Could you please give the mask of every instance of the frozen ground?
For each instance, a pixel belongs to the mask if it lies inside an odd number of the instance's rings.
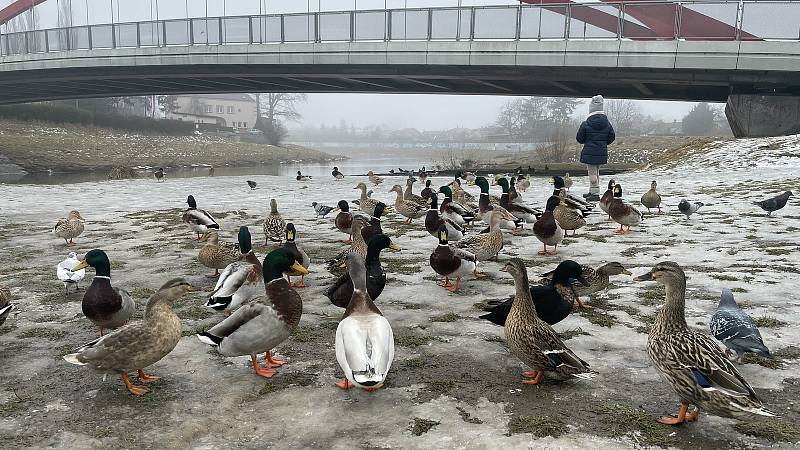
[[[377,303],[394,327],[398,351],[385,389],[375,392],[341,391],[332,385],[339,373],[333,350],[334,330],[341,313],[320,294],[334,278],[319,264],[343,248],[330,220],[314,220],[311,201],[334,205],[339,199],[354,199],[356,179],[334,182],[326,177],[305,183],[279,177],[258,177],[259,190],[250,192],[243,177],[105,182],[55,186],[0,186],[0,282],[11,287],[19,307],[0,330],[0,447],[141,448],[621,448],[655,446],[712,449],[747,448],[795,448],[781,437],[798,440],[800,305],[800,213],[796,199],[770,219],[749,202],[800,185],[800,137],[725,142],[670,165],[620,177],[627,198],[635,202],[656,178],[667,208],[662,215],[650,216],[630,236],[618,237],[602,214],[592,215],[589,226],[559,247],[559,257],[536,256],[540,244],[529,230],[510,236],[501,260],[513,255],[524,258],[532,276],[550,269],[565,257],[595,266],[617,259],[639,275],[660,260],[677,260],[688,273],[688,324],[705,330],[722,287],[733,288],[738,301],[765,324],[761,329],[768,346],[782,357],[776,361],[753,360],[739,367],[769,408],[784,416],[770,429],[755,425],[747,436],[732,420],[703,415],[700,421],[677,429],[654,424],[654,417],[675,411],[678,401],[649,364],[645,350],[647,328],[663,298],[656,287],[616,276],[609,291],[590,300],[595,309],[574,314],[556,326],[572,349],[601,373],[595,381],[525,386],[519,383],[522,364],[506,352],[501,328],[477,319],[482,302],[512,295],[511,279],[492,261],[481,267],[491,275],[483,280],[468,279],[459,293],[451,295],[437,285],[426,260],[437,242],[424,231],[421,219],[409,227],[390,217],[383,227],[404,250],[385,259],[390,281]],[[303,291],[304,313],[298,331],[277,350],[292,361],[269,381],[254,375],[246,358],[223,358],[191,335],[222,319],[202,307],[207,291],[184,299],[176,306],[186,334],[173,352],[150,369],[164,378],[143,398],[131,396],[116,377],[103,377],[63,361],[60,356],[96,336],[96,328],[80,314],[81,292],[64,300],[54,267],[68,253],[48,229],[71,209],[78,209],[87,220],[87,232],[77,240],[77,252],[105,248],[113,262],[112,279],[135,294],[141,314],[146,297],[167,278],[181,276],[208,290],[212,285],[196,258],[199,247],[178,219],[189,193],[218,218],[229,240],[239,225],[250,225],[257,242],[263,238],[260,224],[270,197],[277,197],[283,215],[298,226],[298,240],[312,256],[312,272]],[[674,208],[682,197],[706,202],[706,207],[688,221]],[[552,188],[539,178],[523,198],[541,206]],[[388,190],[400,177],[376,188],[375,196],[390,202]],[[575,193],[586,192],[586,179],[576,179]],[[268,249],[255,247],[261,257]]]

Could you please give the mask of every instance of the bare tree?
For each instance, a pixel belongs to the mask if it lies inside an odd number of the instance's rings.
[[[307,100],[306,94],[288,93],[263,93],[256,94],[257,110],[257,117],[256,128],[262,131],[271,145],[279,145],[288,133],[282,121],[298,121],[301,116],[297,109],[297,105]]]
[[[613,125],[617,135],[624,136],[629,136],[639,134],[643,131],[640,126],[643,119],[643,115],[641,109],[636,103],[631,100],[623,99],[616,99],[614,100],[606,100],[604,106],[606,114]]]

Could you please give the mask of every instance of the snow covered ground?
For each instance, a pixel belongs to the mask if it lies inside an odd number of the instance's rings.
[[[408,227],[395,217],[384,220],[384,229],[404,250],[383,258],[390,282],[377,302],[397,336],[396,358],[385,389],[375,392],[341,391],[332,385],[340,374],[333,350],[334,330],[342,311],[330,305],[321,292],[335,279],[321,264],[344,247],[331,219],[314,219],[312,200],[334,206],[339,199],[357,199],[354,177],[337,182],[324,176],[301,184],[292,178],[260,176],[256,191],[250,191],[242,177],[118,181],[54,186],[30,185],[0,186],[0,282],[12,288],[19,308],[0,329],[0,446],[199,448],[226,446],[284,448],[619,448],[657,446],[712,449],[763,447],[791,448],[793,444],[770,442],[780,436],[774,429],[759,437],[742,434],[732,420],[703,415],[698,422],[679,428],[662,427],[651,420],[676,409],[679,401],[661,381],[646,357],[647,327],[664,298],[654,285],[634,283],[629,276],[613,277],[611,289],[589,300],[596,308],[574,314],[555,326],[570,347],[601,374],[595,380],[525,386],[519,383],[523,365],[506,351],[502,329],[480,319],[482,301],[505,298],[514,292],[510,278],[495,261],[480,265],[490,276],[479,281],[468,277],[459,293],[451,294],[437,286],[427,258],[437,242],[425,232],[421,218]],[[525,259],[532,279],[568,258],[594,267],[616,259],[638,275],[664,259],[680,263],[688,275],[687,323],[705,330],[723,287],[731,288],[748,313],[766,324],[760,329],[769,348],[783,357],[778,361],[751,360],[739,367],[769,408],[780,413],[782,430],[797,433],[800,355],[800,257],[800,212],[796,196],[770,219],[751,202],[800,186],[800,136],[715,143],[681,161],[617,177],[633,204],[655,179],[665,203],[664,214],[650,216],[631,234],[619,237],[601,212],[590,216],[589,225],[560,245],[558,257],[538,256],[540,245],[529,229],[508,237],[501,261],[513,255]],[[111,279],[135,295],[141,316],[147,296],[169,277],[183,276],[204,289],[213,287],[196,258],[199,247],[179,219],[188,194],[220,220],[224,239],[233,240],[239,225],[250,225],[261,257],[270,249],[263,246],[262,220],[274,196],[284,217],[298,227],[298,241],[313,258],[300,327],[277,351],[292,361],[269,381],[253,375],[248,358],[222,358],[191,335],[219,321],[223,317],[202,307],[207,291],[185,298],[176,305],[186,333],[174,351],[150,369],[163,378],[145,398],[132,397],[115,376],[108,379],[63,361],[60,356],[96,336],[96,328],[80,313],[81,292],[64,299],[54,266],[69,253],[49,231],[59,217],[76,208],[87,219],[86,232],[76,240],[79,255],[93,248],[104,248],[113,262]],[[553,187],[537,177],[523,197],[531,205],[542,206]],[[707,204],[688,221],[675,208],[682,197]],[[375,188],[374,196],[392,205],[391,185],[405,181],[398,176]],[[576,178],[574,193],[586,192],[587,178]],[[435,177],[434,187],[450,181]]]

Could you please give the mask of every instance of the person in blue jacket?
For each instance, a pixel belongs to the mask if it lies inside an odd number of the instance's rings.
[[[600,180],[599,176],[600,166],[608,163],[608,145],[615,141],[615,132],[604,111],[604,99],[600,94],[591,98],[589,106],[589,114],[586,120],[581,123],[576,138],[577,142],[583,145],[580,162],[586,164],[590,183],[590,191],[583,196],[589,201],[600,201]]]

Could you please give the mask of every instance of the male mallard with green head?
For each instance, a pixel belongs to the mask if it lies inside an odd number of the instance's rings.
[[[557,246],[563,239],[564,235],[564,231],[559,225],[554,216],[554,212],[561,202],[559,197],[551,196],[547,201],[545,210],[537,221],[533,225],[534,234],[543,244],[543,250],[538,253],[541,255],[557,255]],[[546,250],[548,245],[553,246],[553,252],[551,253]]]
[[[520,258],[512,258],[502,270],[513,275],[516,292],[512,305],[505,323],[505,332],[507,344],[510,352],[534,370],[522,372],[524,379],[521,383],[535,385],[540,383],[545,374],[550,378],[561,380],[575,378],[587,380],[595,377],[596,373],[590,369],[588,364],[574,354],[564,343],[552,327],[538,317],[531,294],[526,268]]]
[[[235,356],[250,355],[255,373],[260,376],[270,378],[276,374],[275,368],[287,363],[272,357],[271,350],[288,338],[299,322],[302,314],[302,299],[282,275],[289,270],[295,270],[301,273],[309,273],[294,258],[290,253],[283,249],[275,249],[266,256],[262,265],[265,284],[265,295],[253,299],[243,305],[220,323],[208,330],[197,335],[200,341],[215,347],[224,356]],[[265,353],[266,367],[259,366],[256,353]]]
[[[282,243],[286,222],[278,211],[277,201],[274,198],[270,200],[270,212],[263,225],[265,236],[265,246],[271,241]]]
[[[448,236],[452,236],[452,241],[457,241],[462,239],[464,235],[464,228],[454,221],[444,217],[440,212],[438,205],[438,196],[433,192],[427,199],[429,207],[425,217],[425,227],[431,236],[435,237],[439,237],[439,228],[443,225],[447,227]]]
[[[367,252],[365,260],[365,265],[367,273],[366,286],[371,299],[375,300],[381,295],[386,283],[386,274],[380,262],[380,252],[384,249],[391,252],[398,252],[402,249],[385,234],[378,234],[370,239],[367,245]],[[345,273],[339,277],[335,283],[325,290],[324,294],[331,302],[334,305],[341,308],[346,308],[348,305],[353,293],[353,283],[349,273]]]
[[[613,221],[617,222],[620,226],[619,230],[615,230],[616,234],[622,235],[630,232],[630,227],[638,225],[641,221],[643,217],[642,213],[633,206],[625,202],[622,198],[622,187],[619,183],[614,186],[614,196],[609,203],[608,212]],[[623,225],[628,227],[627,230],[623,230]]]
[[[83,233],[85,220],[84,220],[79,212],[75,210],[69,212],[68,217],[59,219],[53,229],[53,233],[57,236],[64,239],[66,247],[74,245],[73,239]]]
[[[575,300],[579,308],[590,308],[579,300],[579,296],[587,296],[605,289],[610,285],[610,276],[623,274],[632,275],[620,262],[612,262],[602,265],[597,270],[587,265],[581,265],[582,275],[589,285],[584,285],[583,283],[576,280],[571,283],[576,293]],[[551,282],[554,272],[553,271],[543,274],[538,283],[545,284]]]
[[[139,380],[145,383],[159,380],[160,377],[144,374],[143,369],[159,361],[173,350],[181,338],[181,322],[173,310],[174,301],[194,289],[187,281],[181,278],[175,278],[165,283],[148,299],[144,320],[131,323],[118,330],[82,346],[73,353],[62,357],[69,363],[79,365],[85,365],[99,372],[119,374],[128,391],[135,395],[143,395],[150,391],[145,386],[135,385],[128,379],[128,372],[137,370]]]
[[[212,229],[219,230],[220,226],[213,217],[206,211],[202,209],[198,209],[195,198],[190,194],[187,198],[187,203],[188,207],[182,216],[182,221],[187,224],[196,235],[196,240],[200,240],[203,234]]]
[[[648,273],[635,277],[636,281],[655,281],[665,286],[665,304],[658,312],[648,337],[648,355],[656,368],[677,394],[681,403],[677,416],[665,416],[659,419],[659,423],[675,425],[697,420],[701,409],[716,415],[741,419],[751,419],[755,416],[775,417],[774,413],[765,409],[752,388],[712,338],[706,334],[688,327],[685,318],[686,275],[677,263],[667,261],[658,263]],[[696,408],[690,409],[693,404]]]
[[[293,223],[289,223],[286,225],[285,236],[285,241],[282,248],[294,256],[296,261],[299,262],[306,271],[310,265],[310,259],[307,253],[296,242],[296,229]],[[306,287],[304,280],[304,272],[299,272],[292,269],[286,272],[287,280],[293,287],[298,288]],[[291,283],[291,276],[300,276],[301,280],[295,283]]]
[[[243,259],[229,264],[221,274],[205,306],[220,311],[227,310],[229,314],[246,301],[263,294],[264,290],[261,263],[252,250],[252,239],[248,227],[242,226],[239,231],[238,237],[239,249]]]
[[[335,225],[338,230],[348,235],[350,237],[344,243],[348,244],[352,243],[352,234],[351,229],[353,218],[353,213],[349,209],[349,203],[345,200],[340,200],[337,205],[339,211],[334,220]]]
[[[82,310],[85,316],[97,325],[102,337],[106,328],[116,328],[125,324],[135,312],[135,304],[131,296],[127,291],[111,285],[111,266],[108,256],[103,250],[94,249],[89,251],[79,263],[70,270],[74,272],[89,267],[95,268],[96,274],[91,285],[87,288],[82,301]]]
[[[209,268],[215,269],[214,273],[206,276],[210,278],[215,278],[220,276],[219,269],[224,269],[230,264],[241,259],[241,253],[238,244],[226,242],[220,242],[218,232],[214,230],[210,230],[205,233],[200,242],[207,242],[200,250],[198,254],[198,259],[200,263]]]
[[[460,286],[461,278],[466,275],[475,272],[477,265],[476,256],[472,253],[468,251],[449,244],[448,239],[449,232],[446,224],[441,223],[437,231],[439,242],[436,249],[431,254],[429,258],[429,263],[431,267],[435,272],[444,277],[438,284],[443,287],[447,288],[450,292],[456,292]],[[455,284],[450,283],[449,277],[457,278]]]

